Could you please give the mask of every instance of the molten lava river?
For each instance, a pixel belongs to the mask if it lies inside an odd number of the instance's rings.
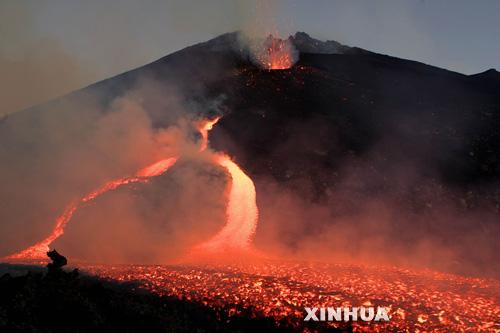
[[[226,170],[231,179],[226,208],[226,222],[223,228],[207,241],[194,247],[180,265],[94,265],[86,263],[77,264],[79,268],[86,273],[120,281],[136,281],[139,287],[160,295],[166,295],[201,303],[229,316],[241,314],[273,318],[278,325],[292,326],[299,331],[312,332],[338,328],[356,332],[500,332],[500,281],[495,279],[471,278],[429,271],[417,271],[392,267],[371,267],[351,265],[313,263],[264,258],[252,245],[252,239],[257,225],[258,215],[255,188],[252,181],[235,162],[225,155],[207,151],[207,135],[217,120],[201,121],[198,128],[202,138],[199,152],[212,154],[214,162]],[[4,259],[29,260],[46,258],[45,253],[56,239],[63,235],[65,226],[69,223],[75,211],[100,195],[129,183],[144,182],[165,172],[176,163],[178,157],[171,157],[156,162],[128,177],[112,180],[70,203],[55,220],[52,232],[44,239],[36,244]],[[345,322],[341,321],[319,322],[304,322],[305,307],[361,307],[386,307],[391,320],[380,322]],[[242,263],[222,264],[220,260],[209,264],[194,263],[194,259],[212,255],[219,258],[241,256]]]

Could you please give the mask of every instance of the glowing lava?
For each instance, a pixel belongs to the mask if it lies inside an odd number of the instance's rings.
[[[165,172],[172,166],[176,163],[177,159],[177,158],[174,157],[161,160],[160,161],[138,171],[136,174],[137,177],[153,177],[158,176],[164,173]]]
[[[211,240],[201,245],[212,250],[236,249],[245,251],[249,249],[257,225],[258,213],[255,188],[251,179],[228,157],[224,155],[214,154],[214,162],[227,170],[232,178],[229,193],[229,201],[227,205],[226,223],[222,230]],[[171,157],[159,161],[136,172],[134,176],[117,179],[110,181],[67,206],[62,214],[57,219],[53,230],[47,238],[24,250],[9,256],[4,259],[44,259],[51,243],[64,234],[64,228],[71,219],[76,210],[84,204],[93,200],[103,194],[130,183],[145,183],[152,177],[160,176],[176,163],[178,157]],[[220,118],[216,118],[212,120],[203,120],[196,122],[195,126],[201,135],[200,152],[204,152],[208,146],[208,132]]]
[[[286,69],[291,68],[297,59],[297,52],[290,40],[283,40],[270,35],[264,42],[262,47],[255,52],[255,57],[258,63],[265,69],[274,70]]]
[[[495,279],[473,278],[429,271],[422,271],[380,266],[364,266],[283,261],[264,260],[260,262],[244,262],[240,264],[202,265],[148,266],[82,266],[83,270],[107,278],[123,281],[140,281],[141,287],[161,295],[173,296],[206,305],[228,315],[263,316],[274,319],[280,325],[286,323],[299,332],[324,332],[334,328],[349,332],[499,332],[500,326],[498,320],[500,313],[500,281]],[[390,318],[388,322],[365,323],[361,321],[355,322],[324,322],[306,323],[304,307],[320,307],[383,306],[388,308]]]
[[[138,171],[135,176],[122,178],[113,180],[106,183],[102,186],[86,195],[79,200],[68,205],[62,214],[57,219],[53,230],[48,237],[32,246],[20,252],[10,255],[5,259],[44,259],[51,243],[64,234],[64,229],[67,224],[77,209],[83,204],[92,201],[101,195],[107,192],[126,184],[142,182],[147,182],[148,178],[160,175],[169,169],[176,162],[177,158],[167,158],[151,165]]]
[[[212,120],[209,120],[205,119],[200,121],[195,124],[200,133],[202,137],[202,142],[201,142],[199,151],[201,152],[205,151],[208,146],[208,133],[218,121],[219,121],[220,117],[217,117]]]
[[[217,252],[225,250],[243,250],[245,251],[250,249],[252,239],[256,229],[258,218],[258,210],[256,202],[256,192],[255,187],[251,179],[240,169],[238,165],[225,155],[220,155],[216,157],[216,163],[226,169],[231,177],[231,184],[226,212],[226,223],[222,230],[218,233],[210,240],[196,247],[197,250],[208,250],[211,252]]]

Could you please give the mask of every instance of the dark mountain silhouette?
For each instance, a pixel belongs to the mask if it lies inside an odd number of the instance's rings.
[[[460,209],[480,209],[488,214],[485,220],[498,219],[500,204],[500,75],[494,70],[468,76],[417,62],[379,54],[331,41],[321,42],[301,32],[290,38],[300,53],[299,61],[290,69],[270,71],[258,68],[250,61],[249,52],[241,43],[237,33],[230,33],[174,53],[149,64],[92,85],[46,104],[12,114],[0,122],[0,142],[8,143],[0,152],[0,156],[8,168],[18,168],[18,164],[31,165],[31,169],[23,167],[26,172],[36,171],[36,152],[43,145],[43,151],[52,147],[50,142],[44,142],[44,124],[78,120],[80,127],[90,126],[97,115],[94,111],[75,117],[63,105],[90,100],[104,109],[118,97],[125,95],[142,81],[154,81],[157,87],[174,87],[182,96],[182,102],[191,112],[211,114],[224,110],[224,116],[210,134],[212,148],[230,153],[258,182],[271,179],[313,202],[327,202],[332,191],[343,191],[333,208],[336,215],[355,209],[365,200],[376,198],[389,198],[410,214],[433,211],[450,202]],[[173,123],[168,105],[144,98],[144,105],[156,129]],[[490,254],[499,248],[495,243],[499,229],[498,224],[483,226]],[[457,234],[442,236],[452,243],[461,241]],[[77,142],[79,133],[61,133],[62,137],[73,135]],[[0,215],[8,216],[8,208],[3,207]]]
[[[483,72],[476,74],[470,76],[481,80],[489,80],[491,81],[500,79],[500,74],[496,69],[492,68]]]

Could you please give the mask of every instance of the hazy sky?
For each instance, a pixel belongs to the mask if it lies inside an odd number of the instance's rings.
[[[267,30],[277,31],[284,35],[297,31],[305,31],[315,38],[336,40],[345,44],[430,64],[468,74],[480,72],[492,67],[500,69],[500,1],[493,0],[471,1],[466,0],[362,1],[349,0],[341,1],[327,0],[305,1],[264,1],[234,0],[200,1],[64,0],[0,0],[0,111],[0,115],[41,102],[91,83],[144,64],[189,45],[209,39],[222,33],[242,29],[264,34]]]

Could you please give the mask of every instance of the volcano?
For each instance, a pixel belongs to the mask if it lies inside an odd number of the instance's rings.
[[[446,250],[453,253],[451,270],[474,272],[481,266],[491,274],[498,275],[498,268],[491,264],[499,250],[496,240],[499,235],[498,216],[500,209],[498,182],[500,178],[499,89],[500,78],[495,70],[468,76],[416,62],[379,54],[331,41],[322,42],[300,32],[280,43],[271,42],[269,50],[282,50],[292,45],[297,61],[276,69],[260,67],[238,33],[229,33],[171,54],[152,63],[95,84],[52,101],[5,117],[0,122],[1,159],[3,163],[1,178],[3,184],[11,184],[19,195],[3,192],[0,215],[10,222],[2,226],[2,233],[10,240],[1,242],[0,253],[6,254],[42,239],[40,227],[50,228],[50,224],[68,202],[67,198],[76,198],[98,187],[102,180],[122,177],[126,172],[113,170],[66,181],[61,176],[61,165],[70,170],[73,163],[108,168],[125,153],[119,150],[102,159],[86,143],[98,118],[111,114],[110,107],[116,99],[131,93],[139,96],[154,129],[169,127],[175,120],[174,104],[181,104],[190,112],[210,117],[222,110],[223,116],[210,135],[211,146],[232,156],[255,181],[263,218],[271,215],[266,208],[268,184],[273,184],[305,200],[305,205],[326,207],[333,222],[348,216],[363,219],[358,213],[371,203],[397,207],[398,221],[385,226],[383,231],[391,241],[388,250],[399,251],[401,246],[418,243],[432,234],[430,242],[444,243]],[[290,249],[300,247],[300,236],[316,237],[327,228],[344,228],[327,221],[283,225],[262,222],[263,231],[275,230]],[[175,90],[179,99],[158,103],[157,97],[150,98],[133,89],[145,81],[155,82],[154,94]],[[72,148],[84,145],[85,158],[68,153]],[[57,194],[55,200],[47,200],[42,193],[50,189]],[[38,163],[41,155],[51,155],[43,164]],[[20,224],[26,228],[24,232],[16,231]],[[308,215],[307,210],[299,210],[298,214]]]
[[[500,214],[500,77],[496,69],[468,76],[417,62],[383,55],[332,41],[319,41],[300,31],[284,41],[270,36],[256,47],[239,33],[230,33],[184,49],[146,65],[92,85],[39,106],[17,112],[0,119],[0,183],[4,186],[0,193],[0,257],[17,252],[21,260],[34,251],[40,256],[49,245],[87,263],[81,266],[90,273],[119,280],[140,280],[143,287],[159,294],[186,298],[239,313],[250,307],[278,320],[293,315],[300,323],[302,306],[311,306],[319,294],[326,301],[390,306],[394,321],[381,329],[490,329],[496,325],[498,285],[500,271],[497,258]],[[125,266],[93,265],[88,262],[161,264],[192,248],[203,253],[226,247],[233,249],[241,245],[245,248],[255,245],[266,262],[192,268],[183,266]],[[170,151],[162,137],[179,137],[196,145],[183,148],[183,154],[161,155],[151,146]],[[305,264],[301,261],[272,261],[285,256],[321,262],[342,261],[350,264]],[[352,266],[350,262],[400,266],[396,268]],[[238,259],[240,252],[226,255]],[[451,273],[477,277],[460,277]]]

